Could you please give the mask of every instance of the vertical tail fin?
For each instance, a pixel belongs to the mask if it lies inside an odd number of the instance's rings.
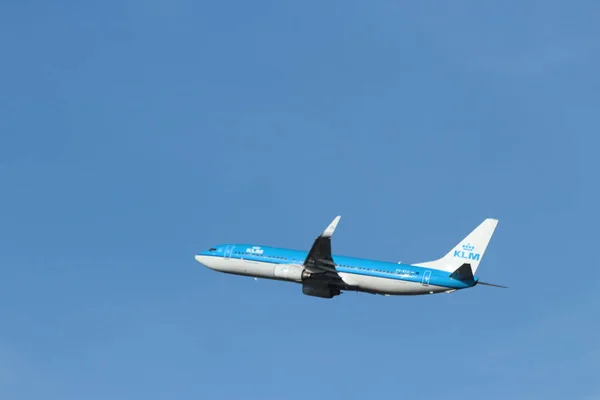
[[[433,261],[419,263],[413,265],[450,272],[456,271],[462,265],[466,263],[470,264],[473,275],[475,273],[482,259],[489,242],[495,230],[498,223],[496,219],[489,218],[484,221],[443,257],[437,260]]]

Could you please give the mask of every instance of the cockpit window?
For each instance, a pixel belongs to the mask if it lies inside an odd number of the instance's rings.
[[[216,248],[212,247],[207,251],[216,251]]]

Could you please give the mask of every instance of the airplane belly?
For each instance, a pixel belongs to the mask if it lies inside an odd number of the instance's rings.
[[[274,275],[274,273],[275,265],[268,263],[261,263],[261,265],[260,266],[256,266],[250,269],[249,272],[254,271],[254,275],[253,273],[252,276],[269,279],[273,279]]]
[[[232,258],[228,259],[217,257],[207,257],[197,260],[213,270],[226,273],[256,277],[261,278],[273,278],[274,268],[274,264],[240,259],[234,259]]]
[[[447,290],[447,289],[431,285],[423,285],[419,282],[400,280],[356,274],[346,273],[340,273],[339,275],[346,284],[357,287],[361,290],[368,292],[380,294],[399,295],[404,295],[427,294],[431,292],[435,293]]]
[[[272,279],[274,272],[274,264],[254,261],[244,260],[236,260],[235,273],[260,278],[265,278]]]

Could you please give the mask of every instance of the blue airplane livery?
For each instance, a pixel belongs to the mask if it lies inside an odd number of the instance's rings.
[[[333,255],[331,251],[331,239],[340,219],[338,215],[316,239],[308,252],[253,244],[223,244],[212,247],[195,255],[196,261],[213,270],[225,273],[292,282],[301,284],[303,294],[322,298],[332,298],[346,291],[353,291],[384,295],[419,295],[439,293],[451,293],[458,290],[474,287],[478,284],[506,288],[503,286],[482,282],[475,274],[498,223],[496,219],[487,218],[465,238],[444,256],[437,260],[412,264],[395,263],[359,258]]]

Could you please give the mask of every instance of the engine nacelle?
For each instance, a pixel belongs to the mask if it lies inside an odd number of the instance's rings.
[[[297,282],[301,282],[306,279],[310,277],[311,274],[301,265],[289,264],[279,264],[274,267],[273,274],[275,279],[285,280]]]
[[[328,287],[327,285],[316,285],[312,284],[308,285],[303,283],[302,290],[303,294],[310,296],[318,297],[323,298],[332,298],[335,296],[341,293],[340,289]]]

